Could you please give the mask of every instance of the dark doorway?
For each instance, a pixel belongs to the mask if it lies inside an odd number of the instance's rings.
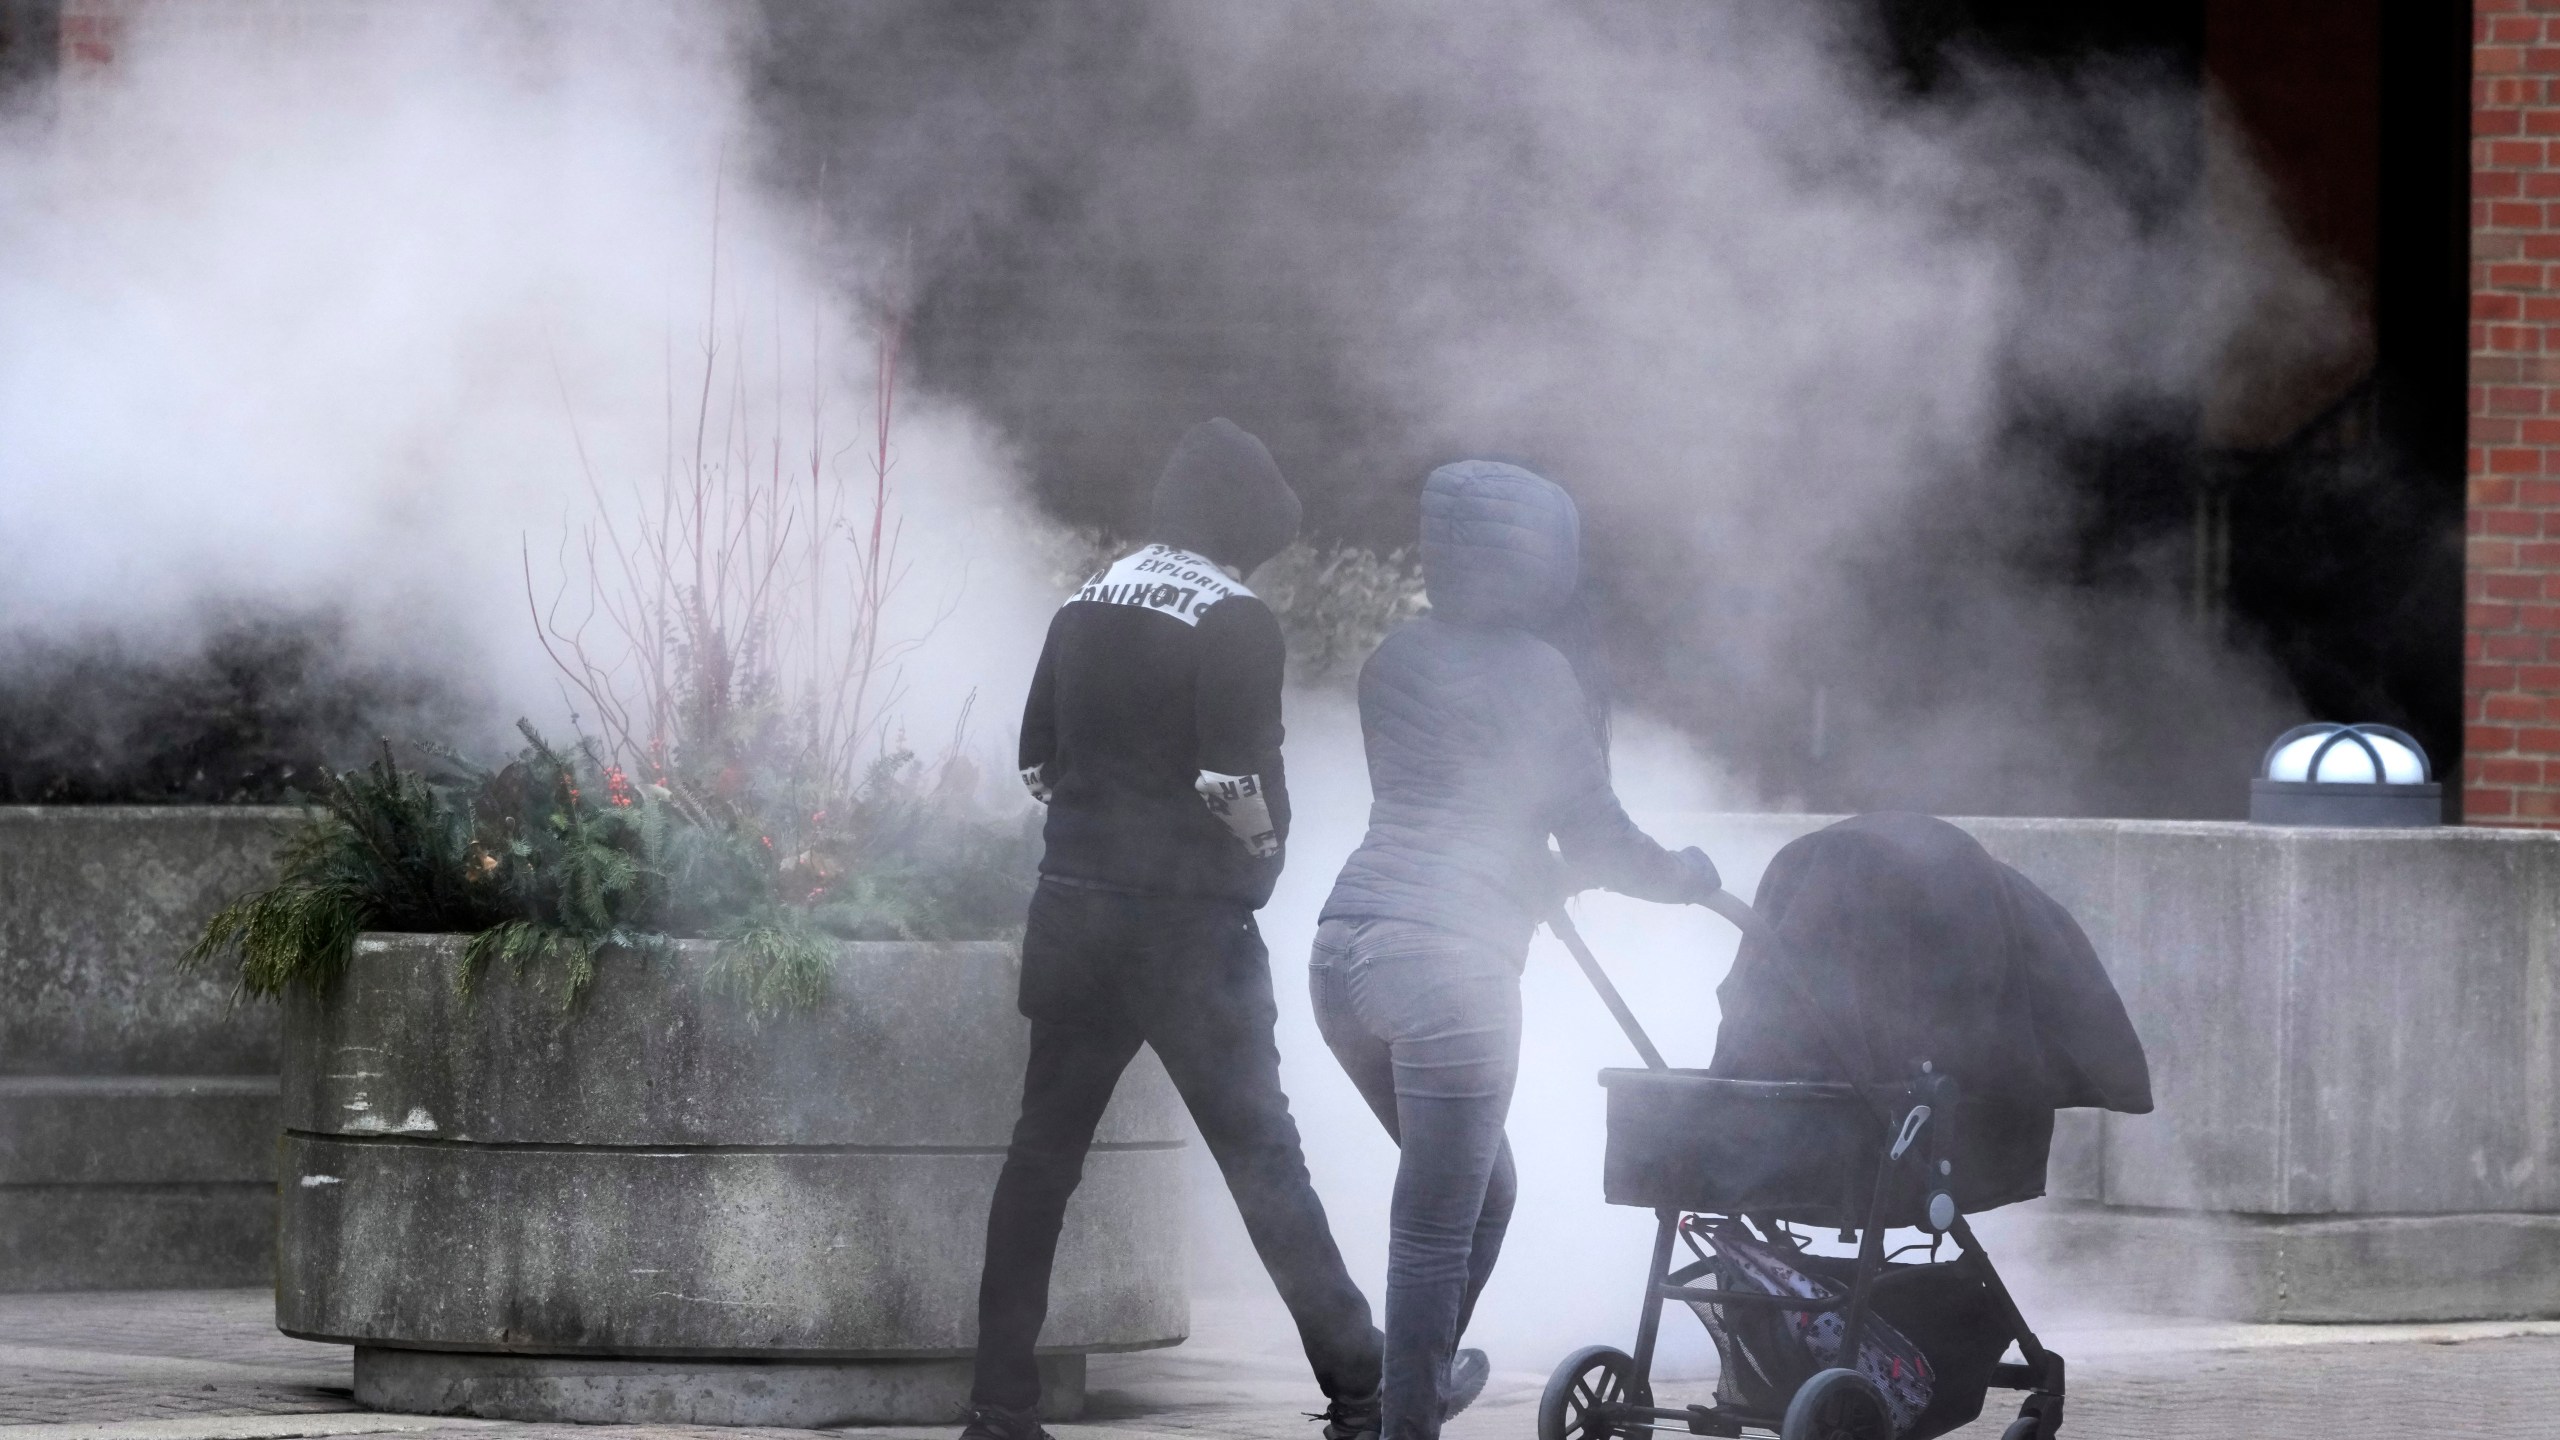
[[[2269,183],[2291,233],[2337,276],[2370,336],[2369,362],[2276,434],[2237,441],[2198,431],[2186,447],[2158,429],[2084,451],[2085,480],[2097,494],[2084,552],[2098,565],[2147,550],[2183,525],[2197,619],[2274,656],[2309,711],[2325,719],[2395,723],[2421,738],[2441,776],[2460,774],[2470,7],[2419,0],[2189,0],[2185,3],[2032,4],[2022,0],[1888,0],[1886,31],[1914,85],[1936,84],[1967,46],[2064,67],[2101,55],[2144,55],[2196,70]]]

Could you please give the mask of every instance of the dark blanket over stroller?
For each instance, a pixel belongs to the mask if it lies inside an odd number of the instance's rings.
[[[1748,936],[1719,992],[1723,1014],[1710,1074],[1733,1079],[1902,1083],[1927,1061],[1994,1121],[1972,1209],[2041,1195],[2053,1109],[2085,1106],[2142,1114],[2153,1106],[2141,1041],[2085,933],[2060,904],[1957,827],[1918,813],[1878,813],[1845,820],[1784,846],[1764,874],[1753,907],[1780,939],[1776,948]]]

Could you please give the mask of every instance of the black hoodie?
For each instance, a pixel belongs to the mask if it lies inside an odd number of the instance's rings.
[[[1258,907],[1267,900],[1281,868],[1289,814],[1281,755],[1283,643],[1276,617],[1238,578],[1290,543],[1299,524],[1299,503],[1261,441],[1220,418],[1191,428],[1177,445],[1155,489],[1148,544],[1093,575],[1055,614],[1033,681],[1022,724],[1019,760],[1026,783],[1049,804],[1042,874],[1061,881],[1128,893],[1225,899]]]

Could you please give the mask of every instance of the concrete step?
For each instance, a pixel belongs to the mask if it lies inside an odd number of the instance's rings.
[[[0,1186],[273,1182],[279,1106],[276,1076],[47,1076],[0,1076]]]
[[[272,1275],[279,1086],[273,1075],[231,1076],[0,1076],[0,1291],[208,1287],[262,1283]]]

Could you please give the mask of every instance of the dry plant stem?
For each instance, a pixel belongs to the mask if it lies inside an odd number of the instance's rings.
[[[777,290],[769,418],[757,414],[764,390],[747,360],[758,352],[741,308],[721,305],[716,213],[710,310],[700,338],[700,377],[684,376],[692,414],[679,416],[672,348],[669,357],[666,463],[654,485],[637,480],[617,495],[598,474],[572,408],[571,425],[593,513],[560,548],[561,579],[546,605],[540,597],[527,544],[523,558],[529,612],[570,699],[615,765],[670,788],[689,813],[710,808],[710,797],[682,794],[776,738],[777,717],[797,753],[793,768],[831,793],[851,794],[886,735],[885,717],[898,698],[890,668],[908,647],[883,637],[886,614],[905,572],[890,484],[902,320],[885,319],[878,342],[867,485],[845,479],[826,435],[826,334],[814,313],[810,324],[805,447],[792,444]],[[806,472],[783,457],[804,450]]]
[[[890,440],[896,391],[895,383],[903,336],[903,317],[894,318],[882,327],[875,367],[875,397],[872,512],[861,577],[861,609],[873,622],[856,628],[862,653],[851,662],[856,678],[852,701],[852,716],[864,716],[871,679],[880,666],[878,619],[887,599],[888,581],[884,566],[894,563],[894,536],[884,556],[884,527],[888,517],[888,478],[892,460]]]

